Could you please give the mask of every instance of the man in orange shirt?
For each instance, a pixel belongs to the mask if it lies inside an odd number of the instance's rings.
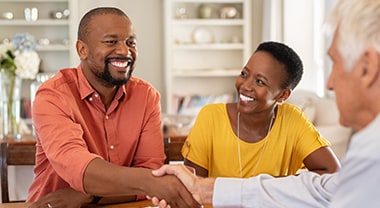
[[[152,176],[150,169],[161,167],[165,159],[161,126],[160,96],[158,91],[147,82],[132,76],[137,55],[136,42],[136,35],[131,21],[125,13],[116,8],[103,8],[95,8],[84,15],[79,25],[78,36],[76,48],[82,63],[76,68],[69,68],[61,70],[52,78],[44,83],[37,91],[33,107],[33,119],[36,131],[37,143],[35,178],[30,188],[27,201],[36,202],[30,207],[79,207],[87,203],[98,203],[117,196],[117,201],[124,201],[136,195],[151,195],[167,199],[175,207],[197,206],[191,195],[178,179],[173,176],[158,178]],[[161,189],[170,185],[171,189]]]

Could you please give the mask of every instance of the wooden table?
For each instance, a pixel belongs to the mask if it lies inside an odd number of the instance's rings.
[[[106,205],[102,206],[98,206],[96,207],[111,208],[146,208],[150,207],[152,208],[154,207],[150,201],[148,200],[142,200],[144,201],[132,202],[124,203],[120,204]],[[27,208],[32,203],[0,203],[0,208]],[[204,208],[212,208],[212,206],[204,206]]]
[[[124,203],[120,204],[106,205],[102,206],[98,206],[96,207],[111,208],[140,208],[149,207],[153,207],[152,203],[150,201],[146,200],[143,201],[133,202]],[[1,203],[0,206],[0,208],[26,208],[32,204],[30,203]]]
[[[28,143],[32,144],[33,142],[35,145],[36,141],[36,138],[32,135],[23,135],[21,139],[11,138],[4,138],[0,139],[0,142],[4,142],[19,143]]]

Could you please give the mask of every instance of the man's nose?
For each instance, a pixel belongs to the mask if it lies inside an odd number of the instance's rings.
[[[131,55],[131,51],[129,46],[127,45],[125,41],[120,41],[117,46],[116,52],[119,54],[126,55],[124,56]]]

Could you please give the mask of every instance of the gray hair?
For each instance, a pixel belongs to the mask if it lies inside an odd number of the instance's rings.
[[[380,0],[339,0],[331,12],[327,21],[328,26],[330,26],[337,32],[339,32],[338,37],[337,48],[343,59],[345,64],[345,68],[351,70],[356,62],[367,47],[373,47],[376,51],[380,52],[380,26],[379,22],[380,18]]]

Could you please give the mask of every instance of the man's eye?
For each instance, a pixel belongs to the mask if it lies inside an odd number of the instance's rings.
[[[114,45],[118,42],[114,40],[106,40],[108,41],[103,41],[105,44],[110,45]]]
[[[242,77],[246,77],[246,73],[243,71],[241,71],[240,76]]]
[[[127,40],[126,43],[129,47],[135,47],[136,45],[136,41],[134,40]]]

